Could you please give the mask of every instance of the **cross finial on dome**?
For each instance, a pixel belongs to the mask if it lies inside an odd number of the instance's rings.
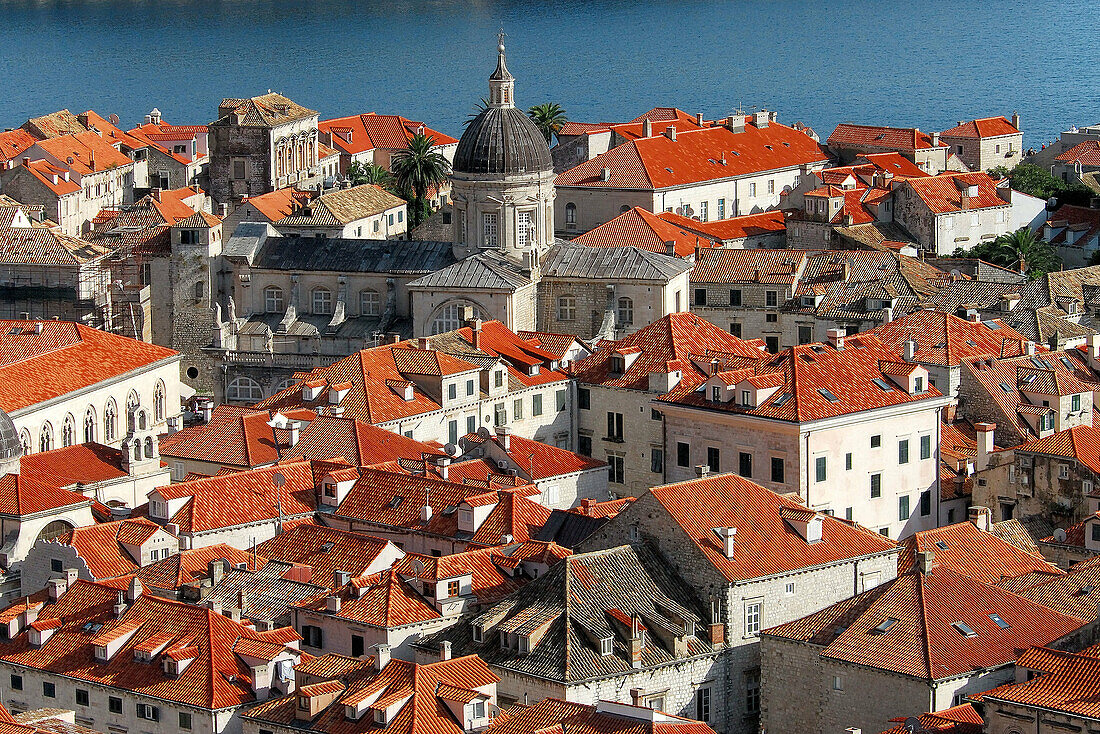
[[[498,34],[498,63],[496,69],[490,77],[490,105],[497,107],[514,107],[513,97],[514,89],[514,79],[507,68],[505,58],[505,47],[504,40],[506,35],[502,26]]]
[[[498,33],[498,51],[503,54],[505,51],[505,44],[504,42],[506,37],[507,36],[502,25]]]

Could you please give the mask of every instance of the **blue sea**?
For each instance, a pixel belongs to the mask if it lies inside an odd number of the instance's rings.
[[[124,126],[135,124],[154,106],[168,121],[185,125],[212,121],[220,98],[250,96],[274,89],[328,117],[371,111],[406,115],[457,136],[471,107],[487,93],[486,78],[495,64],[496,31],[503,25],[520,106],[557,101],[575,121],[617,121],[632,118],[653,106],[673,106],[719,118],[739,107],[777,109],[781,122],[803,121],[825,137],[839,121],[871,122],[941,130],[964,118],[1021,112],[1026,145],[1037,147],[1071,125],[1100,123],[1100,35],[1095,22],[1096,0],[994,0],[902,2],[895,0],[469,0],[313,0],[304,3],[287,0],[0,0],[0,128],[19,126],[26,118],[62,108],[119,114]]]

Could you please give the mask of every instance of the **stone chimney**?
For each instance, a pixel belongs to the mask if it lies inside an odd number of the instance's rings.
[[[479,318],[474,318],[467,320],[466,325],[471,329],[471,342],[474,349],[480,349],[480,341],[482,333],[482,320]]]
[[[143,583],[136,577],[131,580],[127,588],[126,595],[127,601],[132,603],[138,600],[143,595]]]
[[[940,143],[940,133],[935,131],[931,133],[931,141],[932,147],[939,147]]]
[[[642,661],[641,657],[643,648],[643,642],[640,616],[634,614],[631,618],[631,634],[629,642],[630,656],[630,661],[633,668],[642,668]]]
[[[1021,120],[1020,116],[1018,112],[1013,112],[1011,119],[1011,123],[1015,129],[1020,130],[1020,124]]]
[[[994,451],[994,442],[996,423],[980,423],[974,424],[976,433],[977,453],[975,461],[975,470],[982,471],[988,468],[991,453]]]
[[[636,688],[632,688],[630,691],[631,701],[631,705],[636,707],[640,707],[643,705],[642,696],[643,694],[642,689]]]
[[[914,361],[915,356],[917,349],[917,343],[911,339],[903,343],[903,358],[908,362]]]
[[[289,436],[289,446],[293,447],[299,442],[300,436],[300,423],[297,421],[291,421],[288,426]]]
[[[375,646],[375,669],[379,672],[384,669],[390,660],[391,654],[391,648],[389,644],[382,643]]]
[[[677,133],[675,125],[669,125],[665,130],[664,135],[671,141],[675,142],[677,139]]]
[[[710,640],[713,647],[718,647],[724,645],[725,641],[725,626],[721,619],[721,601],[713,595],[710,600],[711,604],[711,617],[708,631]]]
[[[439,661],[445,661],[450,660],[452,656],[451,643],[450,641],[444,640],[439,643]]]
[[[841,327],[827,330],[827,337],[830,344],[838,351],[842,351],[844,348],[844,338],[847,331]]]
[[[982,506],[973,506],[969,508],[969,521],[975,525],[980,530],[984,532],[989,532],[991,525],[991,513],[989,508]]]
[[[652,121],[647,117],[643,122],[643,137],[653,137],[653,132]]]
[[[737,531],[737,527],[723,527],[714,529],[721,540],[725,557],[732,559],[735,553],[735,538]]]
[[[498,441],[507,453],[511,448],[510,443],[512,431],[510,427],[504,425],[495,427],[495,431]]]
[[[933,550],[926,550],[924,551],[916,551],[916,557],[917,567],[922,575],[931,575],[935,555]]]

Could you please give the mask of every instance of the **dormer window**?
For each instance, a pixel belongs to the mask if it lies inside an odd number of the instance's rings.
[[[601,656],[610,656],[613,652],[613,637],[605,637],[600,639],[600,652]]]
[[[482,625],[476,623],[471,625],[472,637],[474,642],[480,643],[484,641],[484,631]]]
[[[924,377],[920,376],[914,377],[914,393],[923,393],[925,390]]]
[[[751,394],[749,390],[741,390],[741,404],[747,407],[751,405]]]
[[[610,361],[610,368],[612,373],[622,374],[625,370],[625,361],[623,356],[619,354],[612,354]]]
[[[711,402],[720,402],[721,398],[721,387],[716,385],[712,387]]]

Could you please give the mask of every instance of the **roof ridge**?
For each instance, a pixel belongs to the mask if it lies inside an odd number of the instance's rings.
[[[919,623],[921,628],[922,634],[921,644],[925,662],[925,668],[931,681],[935,678],[932,666],[932,659],[927,622],[927,609],[924,597],[924,574],[917,570],[915,572],[916,587],[916,591],[920,608],[920,614]]]

